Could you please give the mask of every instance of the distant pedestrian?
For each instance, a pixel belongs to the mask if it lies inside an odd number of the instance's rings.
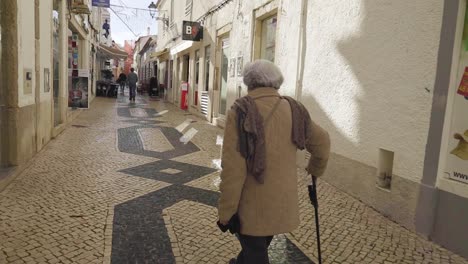
[[[130,93],[130,97],[129,100],[135,102],[136,90],[136,85],[138,81],[138,77],[136,73],[134,72],[134,68],[131,68],[131,72],[128,74],[127,79],[129,86]]]
[[[126,83],[127,79],[127,76],[123,72],[119,75],[118,82],[120,84],[121,92],[124,93]]]
[[[321,176],[326,169],[330,150],[330,141],[328,133],[318,125],[312,121],[306,108],[299,102],[290,97],[283,97],[277,92],[283,81],[282,72],[272,63],[265,60],[259,60],[245,66],[243,77],[244,82],[248,88],[248,95],[237,100],[227,115],[223,146],[219,205],[218,209],[219,219],[218,223],[223,230],[230,226],[236,232],[242,248],[237,258],[228,263],[269,264],[268,249],[274,235],[291,232],[299,226],[299,204],[296,163],[296,149],[306,149],[312,154],[306,171],[311,175]]]
[[[154,76],[150,78],[150,85],[149,92],[148,92],[150,96],[158,96],[159,94],[159,86],[158,82],[157,77]]]

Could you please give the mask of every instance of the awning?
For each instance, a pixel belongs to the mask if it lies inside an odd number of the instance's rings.
[[[127,59],[128,55],[127,52],[126,52],[122,50],[110,47],[105,46],[100,44],[98,47],[98,49],[101,53],[110,58]]]
[[[176,46],[172,48],[171,49],[170,51],[171,55],[174,55],[185,50],[189,48],[193,45],[193,41],[184,41],[182,42]]]

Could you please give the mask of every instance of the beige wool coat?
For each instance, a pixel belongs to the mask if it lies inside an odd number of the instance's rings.
[[[218,211],[220,221],[227,222],[238,211],[241,223],[241,234],[255,236],[267,236],[290,232],[299,226],[299,213],[298,186],[296,164],[296,154],[297,150],[291,139],[292,127],[292,117],[290,105],[287,100],[283,100],[271,117],[265,129],[266,154],[264,175],[266,181],[262,184],[258,183],[255,178],[247,173],[246,162],[238,150],[238,139],[236,119],[236,113],[232,110],[228,112],[225,128],[222,156],[222,167],[220,188],[221,194],[219,201]],[[324,173],[328,160],[330,149],[330,141],[328,133],[312,121],[309,130],[311,135],[306,141],[306,148],[312,155],[307,169],[310,174],[320,176]],[[260,114],[265,118],[276,103],[280,95],[275,88],[258,88],[249,92],[249,96],[254,98]]]

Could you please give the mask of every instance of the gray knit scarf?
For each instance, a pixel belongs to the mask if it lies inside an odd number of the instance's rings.
[[[260,184],[264,184],[264,176],[266,152],[265,142],[264,123],[263,119],[259,112],[254,99],[249,96],[245,96],[236,100],[231,110],[235,111],[237,118],[237,126],[239,141],[238,150],[245,159],[248,173],[252,175]],[[287,99],[291,107],[292,117],[292,141],[298,149],[304,149],[308,136],[308,129],[311,121],[310,116],[307,110],[301,103],[290,97],[285,96],[280,98]]]

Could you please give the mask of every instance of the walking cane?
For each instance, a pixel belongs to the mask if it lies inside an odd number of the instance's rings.
[[[316,232],[317,238],[318,258],[319,264],[322,264],[321,252],[320,241],[319,222],[318,207],[318,201],[316,185],[316,177],[312,175],[312,182],[313,184],[308,186],[309,196],[310,199],[313,206],[314,206],[315,216]]]

